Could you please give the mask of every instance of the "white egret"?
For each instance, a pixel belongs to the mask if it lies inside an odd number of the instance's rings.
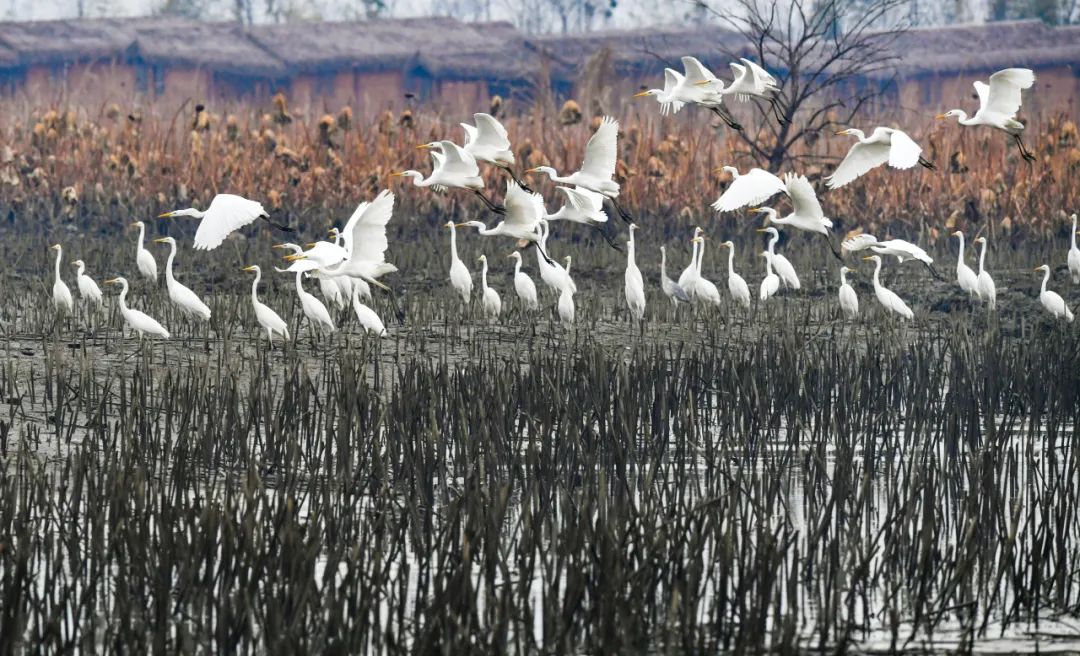
[[[370,287],[366,281],[359,279],[355,279],[346,275],[342,275],[329,278],[339,287],[343,299],[351,299],[353,286],[357,284],[361,286],[360,295],[366,299],[371,297]],[[334,245],[344,248],[343,243],[343,237],[341,231],[335,227],[331,227],[329,231],[329,235],[334,241]]]
[[[934,260],[920,247],[904,240],[898,239],[879,241],[875,236],[863,233],[846,240],[841,245],[842,252],[856,252],[868,249],[877,254],[896,257],[901,264],[910,260],[916,260],[925,264],[932,274],[942,280],[946,279],[933,267]]]
[[[994,282],[988,271],[985,268],[985,259],[987,247],[987,241],[985,237],[979,237],[974,240],[975,243],[979,243],[981,247],[979,258],[979,267],[977,277],[978,296],[987,304],[989,309],[994,310],[996,307],[996,287]]]
[[[337,305],[339,310],[345,308],[345,297],[341,288],[334,279],[319,274],[315,271],[315,276],[319,284],[320,289],[320,293],[326,301]]]
[[[897,129],[885,127],[876,127],[868,138],[862,130],[852,128],[836,132],[837,135],[853,135],[859,140],[852,146],[843,160],[826,180],[826,185],[830,188],[840,188],[873,169],[886,163],[893,168],[904,170],[912,168],[917,164],[931,170],[935,168],[933,164],[921,156],[922,148],[905,133]]]
[[[434,167],[431,175],[426,178],[420,173],[414,170],[392,173],[394,177],[411,177],[416,187],[433,187],[437,192],[450,188],[470,190],[483,201],[489,210],[501,214],[504,210],[484,195],[483,190],[485,185],[479,171],[479,167],[475,157],[463,148],[446,139],[419,145],[416,148],[431,150]]]
[[[99,307],[102,305],[103,301],[102,293],[99,287],[93,279],[85,274],[85,263],[81,259],[73,261],[71,265],[77,268],[77,288],[84,302],[91,303]]]
[[[702,266],[705,249],[705,241],[706,237],[702,235],[697,238],[699,245],[697,253],[696,276],[694,288],[696,297],[710,304],[717,306],[721,305],[721,297],[716,285],[702,275]]]
[[[643,277],[635,262],[635,248],[634,233],[638,226],[632,223],[629,227],[629,238],[627,242],[627,264],[624,276],[624,295],[631,314],[639,321],[643,320],[646,307],[646,300]]]
[[[490,229],[483,222],[474,220],[456,224],[456,227],[475,227],[479,234],[486,236],[504,236],[516,239],[519,248],[531,244],[540,249],[542,255],[547,257],[540,245],[539,223],[544,217],[545,211],[542,197],[538,194],[524,191],[514,180],[508,180],[504,204],[505,211],[503,220]]]
[[[126,306],[126,297],[129,288],[127,280],[121,276],[104,281],[104,284],[118,284],[122,286],[119,296],[119,305],[121,314],[128,326],[139,334],[140,342],[144,335],[161,337],[166,339],[170,338],[170,333],[157,321],[141,311]]]
[[[780,285],[780,278],[774,271],[774,266],[776,255],[769,251],[765,251],[760,254],[765,259],[766,267],[766,275],[760,284],[759,293],[759,300],[766,301],[771,297],[778,293]]]
[[[1071,323],[1074,319],[1074,315],[1061,296],[1055,292],[1047,289],[1047,285],[1051,275],[1050,267],[1044,264],[1036,268],[1035,271],[1044,273],[1039,299],[1044,308],[1056,318],[1062,318]]]
[[[569,288],[572,294],[577,292],[576,285],[565,269],[557,261],[544,259],[538,249],[536,257],[541,279],[547,286],[558,294],[565,288]],[[540,225],[540,240],[541,250],[546,251],[546,244],[549,229],[546,221],[542,221]]]
[[[52,291],[54,307],[58,313],[72,314],[74,305],[72,295],[68,286],[61,277],[62,248],[60,244],[54,244],[51,248],[57,252],[55,264],[55,278]]]
[[[1036,158],[1025,146],[1020,136],[1026,126],[1015,118],[1022,103],[1022,90],[1030,88],[1035,83],[1035,76],[1032,70],[1024,68],[1010,68],[996,72],[989,77],[989,85],[979,80],[973,83],[981,105],[977,111],[970,119],[964,110],[954,109],[938,115],[938,120],[956,116],[960,124],[966,126],[988,126],[1005,132],[1013,137],[1023,158],[1031,163]]]
[[[553,221],[563,220],[584,225],[596,229],[609,245],[618,250],[622,250],[605,231],[601,224],[608,222],[608,217],[603,208],[603,196],[597,193],[581,187],[571,187],[559,186],[555,188],[566,197],[566,201],[560,209],[552,214],[545,213],[544,220]]]
[[[847,281],[846,274],[854,272],[846,266],[841,266],[840,271],[840,285],[838,294],[840,306],[845,316],[851,319],[855,318],[858,314],[858,298],[853,288]]]
[[[880,273],[882,262],[881,256],[877,255],[863,257],[863,260],[871,261],[875,262],[875,270],[873,276],[873,284],[876,297],[880,304],[889,311],[897,314],[909,320],[913,319],[914,315],[912,311],[900,297],[895,293],[883,286],[880,281]]]
[[[703,106],[713,112],[731,128],[742,131],[742,126],[732,118],[730,114],[723,109],[723,97],[722,92],[725,84],[697,59],[691,56],[684,56],[680,59],[684,69],[682,80],[672,88],[671,97],[687,103]]]
[[[275,333],[280,334],[285,341],[289,339],[287,324],[276,312],[258,299],[258,286],[261,279],[261,268],[257,265],[250,265],[241,270],[248,272],[254,272],[255,276],[252,283],[251,298],[254,313],[257,321],[266,332],[268,341],[272,350],[273,347],[273,337]]]
[[[293,232],[290,227],[271,221],[262,204],[233,194],[217,194],[205,212],[194,208],[177,210],[160,214],[158,218],[165,218],[185,216],[201,219],[194,238],[194,249],[199,250],[211,250],[219,246],[229,234],[261,218],[282,231]]]
[[[664,85],[662,89],[656,88],[644,90],[634,95],[634,98],[655,97],[660,106],[660,115],[665,116],[677,113],[681,110],[685,103],[675,97],[674,92],[684,82],[684,75],[670,68],[664,68]]]
[[[732,176],[732,182],[724,192],[711,206],[717,212],[733,211],[749,205],[760,205],[778,193],[786,192],[785,184],[780,178],[769,172],[759,168],[752,168],[745,174],[740,175],[736,167],[730,166],[723,166],[713,172],[728,171]]]
[[[963,233],[958,230],[951,234],[959,239],[959,249],[956,270],[958,283],[962,290],[967,292],[970,296],[979,297],[979,291],[977,275],[964,261],[965,242]]]
[[[784,176],[785,191],[791,200],[793,209],[792,213],[784,217],[780,217],[774,208],[752,208],[750,212],[766,214],[766,222],[788,227],[799,230],[825,235],[833,254],[839,259],[843,259],[834,242],[831,230],[833,223],[824,214],[813,187],[805,176],[789,173]]]
[[[681,272],[677,285],[681,287],[691,300],[696,300],[696,284],[699,278],[697,263],[697,259],[699,248],[699,242],[698,238],[703,235],[704,231],[701,227],[695,227],[691,241],[692,247],[692,253],[691,260],[687,267]]]
[[[746,309],[750,308],[751,300],[751,296],[749,288],[746,282],[734,269],[735,246],[733,242],[729,240],[720,244],[720,246],[729,249],[728,256],[728,277],[727,281],[729,293],[734,301],[740,304]]]
[[[302,277],[306,274],[302,269],[296,269],[295,285],[303,313],[311,325],[313,333],[312,337],[314,341],[314,333],[319,332],[324,329],[332,334],[336,329],[330,314],[323,303],[313,295],[305,291],[302,284]],[[314,267],[314,262],[307,265]]]
[[[475,126],[464,122],[459,123],[467,135],[462,149],[470,154],[479,162],[485,162],[493,165],[505,171],[516,183],[527,191],[531,191],[515,174],[510,166],[516,162],[506,128],[492,115],[485,113],[474,113]]]
[[[522,271],[522,266],[523,262],[520,252],[516,251],[506,256],[515,260],[514,279],[514,287],[517,296],[526,311],[536,311],[539,307],[537,291],[534,281],[527,274]]]
[[[357,317],[358,321],[367,332],[382,337],[386,336],[387,332],[382,321],[373,309],[363,303],[360,298],[360,288],[354,287],[352,291],[351,299],[352,305]]]
[[[600,194],[609,199],[624,221],[632,223],[632,217],[620,206],[616,200],[620,192],[620,186],[613,178],[615,174],[617,155],[617,141],[619,125],[615,119],[605,115],[596,131],[587,142],[583,162],[579,170],[566,176],[560,176],[555,169],[548,166],[541,166],[530,169],[525,173],[545,173],[553,182],[581,187]]]
[[[170,253],[167,259],[165,272],[168,294],[172,302],[186,315],[190,317],[196,317],[204,321],[209,321],[211,316],[211,310],[194,292],[175,279],[173,272],[173,264],[177,249],[176,240],[170,236],[153,240],[157,243],[168,244],[170,248]]]
[[[138,269],[142,275],[151,280],[156,281],[158,271],[156,262],[151,252],[144,247],[145,227],[143,221],[136,221],[129,225],[139,228],[139,233],[137,245],[136,263]]]
[[[575,319],[575,306],[573,296],[576,290],[576,286],[571,283],[562,285],[557,307],[560,318],[563,323],[567,325],[573,324]],[[570,279],[571,256],[567,255],[565,259],[565,267],[563,270],[567,279]]]
[[[1080,248],[1077,247],[1077,214],[1073,213],[1070,218],[1072,222],[1071,240],[1071,244],[1067,259],[1069,271],[1074,284],[1080,284]]]
[[[797,274],[793,266],[787,258],[783,255],[775,252],[775,247],[779,240],[779,231],[771,227],[756,230],[759,232],[768,233],[771,237],[766,249],[770,255],[769,262],[772,267],[776,272],[785,287],[797,290],[801,288],[801,284]]]
[[[494,288],[488,286],[487,279],[488,265],[486,255],[482,254],[477,258],[481,265],[481,272],[482,306],[485,316],[491,319],[497,319],[501,312],[502,305],[500,296]]]
[[[466,305],[470,302],[473,283],[470,273],[458,255],[456,244],[456,227],[452,220],[443,225],[450,230],[450,242],[451,262],[449,276],[452,287],[457,291]]]
[[[762,67],[749,59],[741,58],[739,63],[731,62],[730,67],[733,73],[733,80],[726,88],[720,85],[720,93],[725,96],[732,96],[743,103],[757,97],[770,103],[774,116],[781,125],[789,122],[784,116],[784,111],[778,97],[780,89],[776,79]]]
[[[370,296],[369,283],[389,292],[390,288],[377,279],[399,270],[394,264],[386,262],[385,253],[388,248],[386,226],[392,218],[395,199],[394,193],[384,189],[372,201],[360,203],[348,220],[342,232],[341,246],[336,246],[344,256],[339,262],[321,266],[320,275],[338,279],[352,279],[352,285],[360,285],[362,295]],[[327,248],[328,255],[332,252]]]
[[[660,248],[662,258],[661,261],[661,287],[664,294],[672,301],[673,305],[677,306],[679,302],[690,303],[691,299],[685,290],[677,283],[669,277],[666,272],[666,248],[662,245]]]

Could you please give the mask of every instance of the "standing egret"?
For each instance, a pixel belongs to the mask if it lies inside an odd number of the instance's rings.
[[[248,272],[254,272],[255,276],[252,283],[251,299],[255,317],[262,328],[266,330],[268,341],[271,349],[273,349],[273,334],[278,333],[285,340],[289,339],[287,324],[276,312],[258,299],[258,286],[261,279],[261,268],[257,265],[250,265],[241,270]]]
[[[682,84],[685,78],[682,74],[670,68],[664,68],[664,85],[662,89],[656,88],[643,90],[635,94],[634,98],[655,97],[660,106],[660,112],[661,116],[678,113],[685,103],[675,96],[675,92]]]
[[[661,245],[661,287],[664,294],[671,300],[673,305],[677,306],[679,302],[689,303],[691,300],[686,291],[677,283],[669,277],[666,272],[666,248]]]
[[[386,336],[387,332],[383,323],[373,309],[363,303],[360,298],[360,290],[357,286],[352,289],[351,299],[352,305],[357,317],[358,321],[367,332],[382,337]]]
[[[620,185],[613,179],[616,170],[617,144],[619,125],[615,119],[606,115],[586,145],[584,158],[580,170],[566,176],[560,176],[555,169],[548,166],[541,166],[530,169],[525,173],[546,173],[553,182],[578,186],[600,194],[610,200],[622,219],[628,223],[632,222],[632,217],[616,202],[620,192]]]
[[[1034,271],[1039,272],[1044,272],[1039,299],[1044,308],[1056,318],[1063,318],[1067,322],[1072,323],[1074,315],[1061,296],[1055,292],[1047,289],[1047,285],[1051,275],[1050,267],[1044,264],[1036,268]]]
[[[143,221],[136,221],[129,225],[139,228],[137,247],[136,263],[138,270],[147,278],[156,282],[158,270],[156,262],[151,252],[144,247],[145,227]]]
[[[272,221],[261,203],[231,194],[216,194],[206,212],[191,208],[161,213],[158,218],[165,218],[185,216],[201,219],[194,238],[194,249],[199,250],[211,250],[218,247],[229,234],[260,219],[283,231],[292,232],[290,227]]]
[[[627,242],[627,264],[624,276],[624,293],[626,301],[632,315],[639,321],[643,321],[646,307],[646,301],[643,278],[635,260],[635,248],[634,233],[638,226],[632,223],[629,227],[629,238]]]
[[[1025,146],[1020,136],[1026,126],[1015,118],[1022,103],[1022,90],[1030,88],[1035,83],[1035,76],[1032,70],[1024,68],[1010,68],[996,72],[989,77],[989,85],[979,80],[973,83],[980,102],[980,108],[970,119],[964,110],[954,109],[938,115],[937,120],[956,116],[960,124],[966,126],[988,126],[1005,132],[1013,137],[1024,160],[1031,162],[1036,158]]]
[[[677,283],[684,291],[691,300],[696,300],[696,284],[699,278],[697,263],[697,259],[699,247],[699,242],[698,238],[703,235],[704,230],[700,227],[695,227],[691,241],[692,245],[692,252],[691,261],[685,269],[681,273]]]
[[[170,248],[170,253],[167,259],[165,272],[168,294],[171,300],[181,311],[185,315],[189,317],[196,317],[204,321],[209,321],[211,317],[211,310],[194,292],[176,280],[173,274],[173,264],[177,251],[177,245],[175,239],[171,237],[154,239],[154,243],[168,244]]]
[[[845,316],[853,320],[858,314],[858,298],[852,286],[847,281],[846,274],[852,273],[852,270],[845,266],[841,266],[840,271],[840,285],[838,294],[840,306]]]
[[[126,296],[128,292],[128,281],[122,277],[105,280],[104,284],[121,284],[121,291],[119,295],[119,305],[122,316],[129,327],[139,334],[140,342],[144,335],[161,337],[167,339],[171,335],[160,323],[141,311],[130,308],[126,305]]]
[[[740,304],[746,309],[750,308],[751,300],[751,296],[749,288],[746,282],[734,269],[733,263],[735,255],[735,246],[733,242],[729,240],[720,244],[720,246],[729,249],[728,256],[728,277],[727,281],[729,293],[734,301]]]
[[[77,268],[77,287],[81,297],[85,303],[91,303],[100,308],[103,302],[102,292],[94,280],[85,274],[85,263],[80,259],[71,263],[72,266]]]
[[[573,324],[575,319],[575,306],[573,296],[577,287],[571,284],[562,285],[557,307],[560,319],[564,324],[569,325]],[[565,259],[565,267],[563,270],[567,279],[570,279],[571,256],[567,255]]]
[[[570,289],[572,294],[577,292],[576,285],[568,273],[558,262],[541,257],[540,250],[546,251],[546,244],[549,229],[546,221],[542,221],[540,225],[540,241],[541,249],[537,251],[536,258],[542,281],[551,289],[559,295],[565,287]]]
[[[608,221],[608,217],[603,208],[603,196],[597,193],[581,187],[571,187],[559,186],[555,188],[566,197],[566,201],[560,209],[552,214],[545,213],[544,219],[548,221],[564,220],[573,223],[582,224],[597,230],[609,245],[617,250],[622,250],[604,230],[602,225]]]
[[[775,246],[779,240],[779,231],[771,227],[756,230],[759,232],[768,233],[771,237],[768,243],[767,250],[770,255],[769,262],[772,267],[776,272],[785,287],[797,290],[801,288],[801,284],[797,274],[793,266],[787,258],[783,255],[775,252]]]
[[[723,166],[713,172],[718,173],[724,171],[729,172],[732,176],[732,182],[724,192],[711,206],[716,212],[724,212],[733,211],[749,205],[760,205],[778,193],[786,192],[786,186],[780,178],[769,172],[759,168],[752,168],[745,174],[740,175],[736,167],[730,166]]]
[[[339,287],[343,299],[351,299],[353,286],[357,284],[361,285],[361,296],[367,298],[371,298],[371,292],[367,282],[360,279],[355,279],[346,275],[342,275],[329,278]],[[343,248],[343,235],[336,227],[332,227],[329,232],[329,236],[334,239],[334,244]]]
[[[539,306],[536,286],[532,279],[522,271],[522,257],[519,251],[515,251],[506,257],[515,259],[514,280],[514,286],[517,297],[521,302],[525,310],[532,312],[537,310]]]
[[[54,307],[58,313],[71,315],[73,311],[73,298],[69,288],[66,283],[62,280],[61,275],[62,248],[60,244],[55,244],[50,248],[57,252],[55,263],[55,278],[52,291]]]
[[[1067,260],[1072,282],[1075,284],[1080,284],[1080,248],[1077,247],[1077,214],[1073,213],[1070,218],[1072,222],[1071,241],[1071,246],[1068,255]]]
[[[482,254],[477,258],[482,267],[481,274],[482,306],[485,316],[491,319],[496,319],[500,316],[502,306],[500,296],[494,288],[488,286],[487,281],[488,264],[486,255]]]
[[[344,308],[346,304],[346,298],[341,287],[338,284],[336,280],[327,276],[319,275],[319,272],[314,272],[319,284],[320,293],[326,301],[337,305],[339,310]]]
[[[330,314],[323,303],[313,295],[304,290],[302,281],[305,271],[297,268],[295,282],[297,294],[301,303],[302,310],[312,329],[312,341],[314,345],[315,334],[323,329],[332,334],[336,329]],[[312,263],[308,266],[315,268],[316,264]]]
[[[505,127],[495,118],[491,115],[486,113],[474,113],[475,126],[464,122],[460,124],[466,134],[466,138],[463,149],[474,157],[476,161],[489,163],[503,170],[520,186],[527,191],[531,191],[515,174],[511,167],[515,162],[515,157]]]
[[[721,303],[721,297],[716,285],[702,275],[702,266],[705,249],[705,241],[706,237],[703,235],[696,238],[700,244],[697,253],[697,257],[695,286],[695,295],[706,302],[718,307]]]
[[[782,219],[773,208],[751,208],[752,213],[766,213],[766,222],[789,227],[794,229],[825,235],[833,254],[839,259],[843,259],[834,242],[831,230],[833,223],[824,214],[813,187],[805,176],[788,173],[784,179],[785,191],[792,201],[793,212]]]
[[[443,225],[450,230],[450,242],[451,262],[449,274],[450,281],[452,286],[462,298],[463,302],[468,305],[470,301],[473,284],[470,273],[458,255],[456,244],[456,227],[452,220]]]
[[[987,305],[990,310],[996,309],[996,287],[992,278],[984,266],[987,247],[987,241],[985,237],[978,237],[973,241],[981,245],[979,260],[979,267],[977,277],[977,283],[978,295]]]
[[[774,271],[773,266],[775,262],[776,255],[769,251],[765,251],[760,254],[765,259],[766,267],[766,275],[760,284],[759,297],[760,301],[767,301],[769,298],[778,293],[780,285],[780,278]]]
[[[852,135],[858,139],[832,174],[827,179],[826,185],[831,189],[842,187],[873,169],[886,163],[893,168],[904,170],[912,168],[917,164],[931,170],[935,169],[934,165],[921,156],[922,148],[905,133],[896,129],[878,126],[867,138],[862,130],[852,128],[836,132],[837,135]]]
[[[967,292],[969,296],[978,297],[979,295],[978,279],[974,271],[965,263],[964,258],[965,243],[963,233],[958,230],[951,234],[959,239],[959,247],[958,258],[956,267],[957,279],[959,285],[963,291]]]
[[[880,281],[880,274],[882,259],[880,255],[873,255],[862,258],[865,260],[875,262],[875,271],[873,275],[873,284],[876,297],[880,304],[889,311],[897,314],[904,318],[911,320],[914,316],[913,312],[899,296],[895,293],[883,286]]]

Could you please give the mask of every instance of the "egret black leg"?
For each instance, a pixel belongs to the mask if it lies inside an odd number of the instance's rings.
[[[268,215],[264,214],[259,217],[271,225],[279,230],[286,232],[294,232],[296,231],[292,228],[283,224],[280,224],[270,219]]]
[[[1026,147],[1023,142],[1019,134],[1014,134],[1013,136],[1016,143],[1020,151],[1022,156],[1026,161],[1031,162],[1035,161],[1035,157]]]
[[[528,193],[534,193],[532,189],[522,180],[519,178],[509,166],[501,165],[496,165],[510,176],[520,188]]]
[[[730,128],[739,131],[743,131],[743,126],[734,120],[732,117],[719,107],[710,107],[710,110],[715,114]]]
[[[833,236],[831,232],[826,232],[825,235],[828,242],[833,255],[837,259],[842,262],[844,261],[843,257],[836,244]]]
[[[619,214],[621,219],[628,224],[634,223],[634,219],[629,213],[624,210],[615,198],[608,197],[612,204]]]
[[[785,118],[781,109],[780,101],[775,97],[770,97],[770,103],[774,115],[780,125],[785,125],[790,122]]]
[[[918,160],[918,164],[929,170],[936,170],[936,166],[931,162],[925,158],[920,155]]]
[[[479,190],[472,190],[484,203],[490,211],[500,215],[504,215],[506,211],[505,208],[496,204],[488,198]]]
[[[548,256],[544,250],[537,241],[533,241],[529,243],[531,243],[537,250],[546,261],[549,265],[555,265],[555,262]]]
[[[622,252],[622,249],[602,227],[605,224],[593,223],[588,223],[589,226],[597,230],[607,243],[610,246],[616,250]]]

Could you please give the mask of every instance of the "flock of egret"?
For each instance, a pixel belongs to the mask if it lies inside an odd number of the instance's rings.
[[[464,123],[465,144],[442,140],[417,146],[430,152],[433,167],[429,176],[412,169],[392,174],[439,192],[460,189],[476,195],[501,220],[492,227],[478,220],[444,224],[449,233],[451,288],[467,306],[473,298],[473,277],[457,251],[458,230],[472,228],[483,237],[509,237],[518,248],[534,247],[540,280],[559,298],[556,306],[562,322],[573,323],[576,285],[570,275],[571,257],[556,262],[548,252],[549,223],[559,221],[582,224],[600,232],[611,246],[620,248],[605,228],[609,218],[603,206],[608,202],[628,225],[624,294],[631,316],[642,321],[646,307],[645,278],[636,263],[635,222],[619,203],[620,185],[615,179],[619,124],[605,116],[587,143],[580,169],[564,174],[547,165],[528,169],[525,174],[545,175],[556,184],[563,205],[549,214],[543,198],[514,173],[515,158],[505,127],[490,114],[476,113],[475,125]],[[758,290],[758,301],[766,302],[783,288],[796,291],[802,286],[793,264],[776,249],[782,228],[823,235],[838,260],[848,253],[871,251],[864,259],[874,263],[873,288],[878,301],[886,311],[909,320],[915,315],[903,299],[880,283],[884,257],[895,257],[899,263],[919,261],[940,278],[931,257],[917,245],[898,239],[881,241],[866,233],[852,237],[837,247],[829,220],[808,178],[788,171],[782,178],[758,167],[741,174],[735,167],[725,166],[733,181],[711,207],[719,213],[745,209],[764,216],[769,242],[762,255],[765,273]],[[291,251],[283,258],[289,265],[276,271],[293,275],[302,310],[313,331],[333,332],[336,325],[324,302],[304,289],[304,277],[317,278],[323,299],[343,309],[350,303],[360,324],[371,334],[386,335],[384,323],[366,303],[374,287],[389,290],[379,279],[398,269],[386,260],[386,227],[393,214],[394,194],[385,189],[373,201],[361,203],[340,230],[332,228],[328,240],[306,245],[278,244],[273,248]],[[664,116],[690,105],[702,106],[721,117],[732,129],[742,129],[724,108],[725,101],[765,100],[778,120],[785,120],[775,78],[746,58],[732,66],[736,79],[726,84],[693,57],[683,57],[684,73],[666,69],[664,88],[644,91],[637,96],[656,98]],[[841,188],[882,164],[905,170],[918,164],[933,170],[916,142],[899,129],[878,127],[868,136],[854,128],[838,132],[858,139],[825,183],[829,189]],[[996,72],[987,83],[974,82],[982,106],[970,119],[959,109],[938,116],[957,116],[962,126],[992,126],[1013,136],[1025,160],[1034,159],[1019,137],[1025,127],[1014,118],[1021,104],[1021,90],[1031,87],[1035,78],[1031,70],[1014,68]],[[205,212],[192,208],[163,213],[160,217],[191,217],[199,220],[193,248],[207,251],[220,245],[229,234],[260,219],[273,223],[260,203],[230,194],[218,194]],[[667,276],[667,249],[661,245],[660,289],[672,303],[722,304],[719,288],[701,274],[708,237],[700,226],[693,232],[691,261],[675,281]],[[996,307],[996,287],[985,265],[987,242],[983,236],[974,240],[980,247],[977,272],[966,264],[964,233],[954,232],[959,245],[956,278],[960,288],[992,310]],[[212,311],[196,294],[177,280],[172,266],[179,246],[173,237],[153,240],[169,247],[164,276],[170,301],[191,321],[208,322]],[[257,297],[262,270],[257,264],[242,269],[253,274],[251,298],[256,320],[270,341],[290,338],[286,321]],[[124,277],[115,277],[105,282],[120,286],[119,305],[125,324],[141,336],[168,338],[171,334],[157,320],[126,305],[130,286]],[[541,307],[536,285],[523,269],[523,254],[516,249],[506,257],[514,259],[513,289],[525,311]],[[727,292],[736,305],[749,310],[752,300],[749,284],[734,269],[735,243],[727,240]],[[498,317],[504,307],[498,291],[488,283],[488,257],[480,254],[481,308],[488,318]],[[135,221],[138,233],[135,267],[140,277],[157,282],[158,268],[153,254],[145,247],[145,224]],[[508,174],[502,205],[486,197],[479,163],[490,164]],[[1061,296],[1047,289],[1051,269],[1044,264],[1040,302],[1050,314],[1072,322],[1073,315]],[[855,269],[840,266],[839,307],[847,318],[859,315],[859,300],[848,279]],[[61,274],[62,248],[57,243],[53,300],[58,312],[73,312],[73,297]],[[101,306],[103,294],[76,259],[78,292],[85,303]],[[1080,283],[1080,251],[1076,244],[1076,214],[1068,264],[1074,283]],[[785,215],[763,204],[782,193],[790,202],[791,212]]]

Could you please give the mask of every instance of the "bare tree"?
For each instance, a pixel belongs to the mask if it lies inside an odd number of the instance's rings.
[[[809,145],[824,131],[848,125],[867,104],[884,93],[894,81],[890,74],[897,56],[892,48],[897,38],[907,27],[909,0],[789,0],[787,4],[768,0],[730,0],[727,7],[735,6],[734,11],[710,11],[745,38],[754,59],[778,74],[784,123],[769,120],[769,112],[759,111],[755,120],[759,128],[735,133],[746,144],[757,161],[776,171],[787,161],[799,160],[807,156],[797,147]],[[763,129],[771,138],[761,139]],[[744,53],[727,53],[734,57]]]

